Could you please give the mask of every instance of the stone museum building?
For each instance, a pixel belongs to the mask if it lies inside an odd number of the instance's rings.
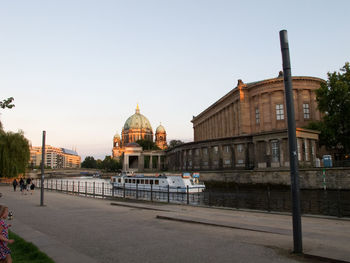
[[[264,168],[275,167],[289,167],[289,161],[286,107],[285,101],[283,72],[276,78],[248,83],[238,80],[237,86],[213,104],[192,119],[194,134],[194,141],[173,148],[167,152],[167,165],[169,170],[177,171],[184,170],[208,170]],[[314,166],[317,153],[317,145],[319,132],[303,128],[311,121],[319,121],[321,116],[317,106],[315,90],[319,88],[324,79],[300,76],[292,78],[295,112],[298,158],[300,166]]]
[[[140,112],[139,106],[137,104],[136,112],[127,119],[122,129],[121,137],[117,132],[113,139],[112,157],[119,160],[122,156],[123,162],[123,170],[126,171],[142,172],[163,170],[165,163],[165,153],[163,150],[167,148],[166,135],[165,129],[161,124],[157,127],[155,135],[155,143],[161,150],[143,150],[141,146],[135,142],[139,140],[144,140],[153,141],[153,132],[152,127],[148,119],[143,115]]]

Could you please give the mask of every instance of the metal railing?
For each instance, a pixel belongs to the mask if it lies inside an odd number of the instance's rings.
[[[116,199],[120,198],[124,199],[145,200],[153,202],[159,202],[183,204],[211,206],[220,207],[227,207],[239,209],[249,209],[269,211],[290,212],[292,206],[290,190],[288,187],[281,187],[269,185],[255,187],[240,185],[227,189],[207,189],[203,192],[193,193],[189,193],[188,188],[184,193],[175,188],[165,187],[165,188],[154,186],[149,190],[140,185],[133,189],[123,187],[113,188],[111,184],[107,182],[94,182],[60,179],[46,179],[44,183],[44,188],[50,191],[56,191],[64,193],[89,197],[100,198]],[[301,195],[301,212],[304,214],[313,214],[340,217],[350,217],[350,190],[340,189],[300,189]],[[34,181],[36,186],[41,186],[40,178]]]
[[[197,205],[201,202],[203,193],[198,191],[197,193],[190,192],[188,187],[184,189],[179,188],[154,186],[152,184],[150,189],[143,186],[136,185],[134,188],[118,187],[113,187],[109,182],[93,182],[72,180],[60,179],[46,179],[44,182],[44,189],[61,192],[69,194],[75,194],[83,196],[87,196],[97,198],[119,198],[128,199],[145,200],[158,202],[177,203]],[[40,189],[41,183],[41,179],[35,179],[35,183]]]

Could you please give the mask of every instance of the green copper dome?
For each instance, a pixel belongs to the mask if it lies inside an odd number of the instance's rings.
[[[140,111],[138,106],[137,105],[136,112],[136,113],[129,117],[126,121],[123,128],[124,131],[131,129],[147,129],[151,132],[152,132],[152,128],[149,121],[144,115],[140,114]]]

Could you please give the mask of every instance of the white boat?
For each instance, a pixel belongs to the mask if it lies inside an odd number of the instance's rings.
[[[190,173],[176,174],[151,174],[153,175],[138,174],[126,173],[124,172],[116,176],[111,176],[111,183],[113,188],[126,189],[136,190],[155,191],[182,193],[197,193],[201,192],[205,189],[205,185],[199,182],[199,173],[194,173],[191,175]]]

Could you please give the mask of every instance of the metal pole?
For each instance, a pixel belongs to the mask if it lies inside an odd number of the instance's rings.
[[[302,253],[302,227],[301,223],[300,200],[300,190],[299,183],[298,164],[296,130],[294,111],[294,104],[292,86],[291,67],[290,62],[289,47],[287,31],[282,29],[279,33],[280,35],[280,40],[283,64],[285,92],[288,126],[288,136],[289,146],[290,160],[291,182],[292,201],[293,213],[293,231],[294,249],[294,253]]]
[[[42,138],[42,157],[41,174],[41,189],[40,202],[40,206],[44,206],[44,174],[45,156],[45,143],[46,131],[43,131]]]
[[[151,197],[151,202],[153,202],[153,184],[151,184],[151,196],[150,199]]]
[[[167,202],[170,203],[170,186],[168,183],[167,190]]]
[[[138,183],[136,183],[136,200],[138,200]]]
[[[187,206],[189,203],[189,188],[188,184],[186,188],[187,196]]]

